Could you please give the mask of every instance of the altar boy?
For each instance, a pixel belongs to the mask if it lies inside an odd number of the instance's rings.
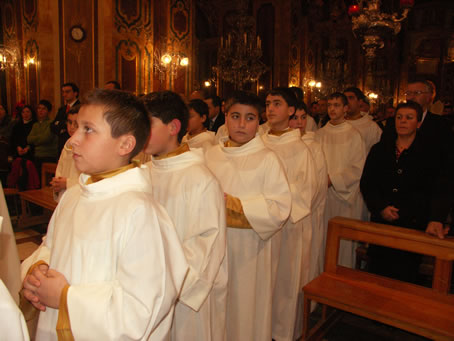
[[[271,240],[282,227],[290,212],[291,196],[284,171],[276,155],[264,145],[257,133],[261,103],[257,96],[249,93],[239,93],[226,101],[226,125],[230,136],[221,139],[218,145],[209,150],[206,154],[207,165],[219,180],[225,193],[227,213],[227,241],[229,265],[229,285],[227,311],[227,340],[247,341],[254,340],[271,340],[271,323],[273,279],[273,257],[279,257],[273,253]]]
[[[187,266],[177,235],[170,219],[162,207],[153,200],[149,178],[149,169],[130,163],[131,158],[142,149],[148,138],[150,123],[143,105],[131,94],[125,92],[104,90],[95,90],[89,93],[77,117],[78,128],[71,140],[76,168],[83,173],[79,179],[79,186],[70,187],[60,201],[50,221],[47,235],[42,244],[22,265],[24,281],[23,296],[41,311],[37,329],[36,340],[113,340],[125,339],[146,340],[162,340],[168,332],[172,317],[169,312],[177,297],[187,271]]]
[[[144,152],[153,156],[150,167],[154,198],[166,208],[177,229],[189,266],[189,272],[184,282],[181,294],[175,310],[175,315],[171,333],[171,340],[181,340],[216,341],[225,339],[225,309],[227,290],[227,265],[225,257],[226,239],[224,196],[217,180],[204,164],[203,149],[190,150],[186,143],[180,145],[188,124],[188,110],[184,102],[178,94],[168,91],[150,93],[142,99],[151,118],[151,137]]]
[[[295,113],[296,105],[296,96],[287,88],[275,88],[269,92],[266,98],[266,112],[270,128],[269,132],[262,136],[265,145],[277,154],[285,168],[292,196],[292,206],[289,220],[282,230],[282,237],[279,260],[277,271],[277,277],[273,300],[273,338],[277,341],[290,341],[294,339],[294,332],[298,306],[302,305],[301,294],[302,285],[309,279],[310,248],[312,236],[311,214],[311,203],[316,190],[315,165],[309,149],[301,139],[301,135],[298,129],[289,129],[289,119]]]

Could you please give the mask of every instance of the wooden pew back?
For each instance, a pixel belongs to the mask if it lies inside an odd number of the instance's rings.
[[[452,261],[454,261],[454,238],[440,239],[436,237],[430,236],[423,232],[404,228],[367,222],[340,217],[336,217],[330,220],[329,224],[326,248],[325,265],[325,272],[337,274],[346,272],[338,263],[338,258],[340,239],[344,239],[360,241],[367,243],[380,245],[435,257],[435,264],[432,287],[434,291],[442,293],[448,293],[451,283]]]

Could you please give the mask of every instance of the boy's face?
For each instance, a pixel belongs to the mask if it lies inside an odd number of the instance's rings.
[[[94,174],[113,170],[125,165],[124,158],[121,153],[123,140],[124,135],[117,138],[111,137],[111,127],[103,117],[104,111],[104,107],[100,105],[85,105],[80,108],[77,118],[78,128],[71,138],[70,142],[73,148],[73,158],[76,168],[80,171],[89,174]]]
[[[259,113],[254,107],[247,105],[237,103],[231,106],[226,116],[226,124],[229,134],[230,139],[235,142],[241,144],[247,143],[255,137],[259,124]]]
[[[68,133],[70,136],[73,136],[78,127],[77,122],[77,114],[68,114],[67,116],[67,120],[66,124]]]
[[[290,128],[295,129],[300,129],[300,133],[301,131],[302,135],[305,131],[307,123],[307,115],[305,110],[303,109],[298,109],[292,117],[289,122],[289,124]]]
[[[147,145],[144,150],[145,153],[151,155],[156,156],[163,155],[173,150],[173,143],[175,136],[172,120],[170,123],[166,124],[159,118],[155,117],[151,117],[151,128],[150,137]]]
[[[294,114],[294,107],[289,107],[287,103],[282,96],[278,95],[268,95],[266,99],[266,113],[268,121],[271,127],[276,130],[285,130],[288,126],[289,117]]]
[[[200,116],[194,109],[190,109],[189,112],[189,116],[187,132],[188,131],[190,135],[204,129],[204,121],[205,123],[207,117],[204,115],[205,116]]]
[[[341,98],[334,98],[328,100],[328,114],[330,118],[330,122],[335,125],[338,124],[342,123],[345,119],[345,113],[346,115],[348,109],[348,105],[344,105],[344,104]]]

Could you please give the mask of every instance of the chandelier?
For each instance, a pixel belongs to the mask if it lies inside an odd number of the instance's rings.
[[[260,37],[255,35],[255,22],[253,17],[246,14],[246,10],[244,7],[239,9],[238,14],[232,15],[226,19],[229,25],[232,29],[226,37],[221,37],[218,53],[218,63],[214,68],[220,79],[233,84],[236,89],[243,89],[246,83],[256,81],[268,69],[261,60],[262,54],[261,41]]]
[[[155,49],[154,60],[154,67],[155,73],[159,75],[161,81],[165,78],[165,75],[168,71],[172,77],[176,77],[177,69],[181,67],[186,68],[189,64],[189,60],[187,56],[181,53],[177,52],[165,52],[161,53]]]
[[[19,54],[15,48],[13,48],[3,45],[0,44],[0,70],[3,71],[8,70],[6,69],[16,70],[19,68],[20,62]]]
[[[381,12],[380,8],[381,0],[359,0],[359,3],[351,5],[348,10],[348,14],[352,17],[352,29],[356,38],[360,39],[362,48],[364,49],[366,57],[371,59],[376,56],[376,50],[384,47],[384,39],[391,34],[396,35],[400,32],[401,26],[401,22],[407,18],[410,9],[414,4],[414,0],[400,0],[400,4],[402,11],[399,13],[394,13],[390,14]]]

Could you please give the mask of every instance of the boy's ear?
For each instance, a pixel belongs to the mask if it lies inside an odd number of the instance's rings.
[[[207,115],[200,116],[202,117],[202,123],[206,122],[207,118]]]
[[[123,156],[130,154],[134,149],[136,145],[136,140],[134,136],[130,134],[127,134],[120,137],[119,153],[122,157]]]
[[[295,114],[296,110],[296,107],[292,106],[288,106],[288,113],[289,117]]]
[[[169,131],[171,136],[177,136],[181,129],[181,121],[177,119],[173,119],[172,121],[168,123]]]

